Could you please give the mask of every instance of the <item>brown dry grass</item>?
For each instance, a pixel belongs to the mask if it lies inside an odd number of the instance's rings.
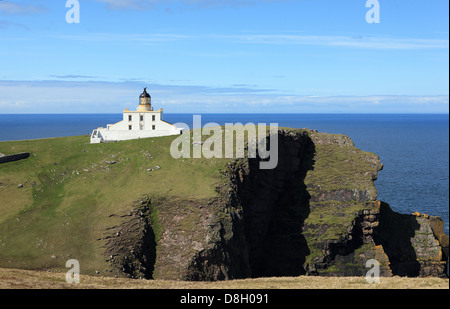
[[[0,289],[449,289],[449,280],[440,278],[409,278],[401,277],[381,278],[380,284],[368,284],[364,277],[310,277],[306,276],[296,277],[283,277],[265,278],[211,282],[195,282],[175,281],[153,280],[139,280],[94,276],[80,275],[80,284],[70,284],[65,281],[65,273],[61,273],[0,268]]]

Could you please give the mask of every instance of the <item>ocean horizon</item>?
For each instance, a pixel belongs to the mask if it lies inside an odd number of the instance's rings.
[[[261,114],[242,113],[238,114],[199,113],[202,117],[202,125],[213,122],[222,125],[226,123],[278,123],[278,127],[307,128],[334,134],[344,134],[350,137],[359,149],[375,153],[384,165],[383,170],[378,173],[378,179],[374,182],[378,192],[378,199],[390,204],[393,210],[402,213],[420,212],[440,216],[444,221],[444,232],[449,235],[449,114]],[[93,130],[122,120],[122,114],[0,114],[0,141],[8,141],[82,135],[89,135]],[[164,120],[171,123],[185,123],[192,129],[193,114],[164,113]]]

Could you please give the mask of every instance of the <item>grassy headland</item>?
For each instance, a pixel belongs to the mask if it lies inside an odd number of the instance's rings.
[[[137,288],[143,282],[143,287],[184,286],[167,280],[216,280],[262,276],[272,279],[242,280],[213,283],[219,287],[234,287],[238,284],[264,288],[276,286],[289,288],[291,284],[297,288],[309,287],[315,279],[300,277],[281,279],[277,277],[311,274],[356,276],[365,271],[364,261],[381,252],[387,268],[390,261],[380,245],[373,240],[374,227],[378,226],[380,202],[376,200],[376,190],[373,183],[382,165],[376,155],[356,148],[349,137],[301,129],[280,128],[280,155],[277,169],[259,170],[255,160],[216,158],[173,158],[169,150],[175,136],[161,137],[91,145],[88,136],[79,136],[22,141],[0,142],[0,152],[7,155],[24,152],[32,154],[26,159],[0,164],[0,267],[10,269],[47,270],[65,272],[67,259],[78,259],[82,275],[101,287],[108,282],[96,277],[118,275],[160,279],[154,282],[136,281]],[[368,287],[363,278],[347,279],[318,279],[322,288],[333,287],[344,288],[354,281],[353,287]],[[415,232],[401,239],[401,246],[408,245]],[[190,138],[189,147],[200,143]],[[202,283],[192,283],[192,287],[203,288]],[[435,241],[431,229],[426,236]],[[432,242],[438,252],[442,244]],[[401,282],[393,278],[386,278],[386,282]],[[406,248],[414,253],[426,247],[416,249]],[[32,276],[43,274],[23,272]],[[261,272],[255,275],[255,268]]]
[[[70,137],[4,142],[0,142],[0,152],[6,154],[28,152],[32,155],[27,159],[0,165],[0,267],[13,267],[29,269],[37,269],[64,268],[66,259],[76,258],[88,273],[104,269],[106,265],[98,240],[103,237],[106,229],[116,224],[117,218],[109,215],[126,213],[134,201],[144,194],[155,196],[192,198],[197,199],[208,198],[215,194],[215,185],[221,177],[217,170],[224,166],[225,159],[173,159],[169,151],[173,137],[163,137],[102,144],[90,144],[88,135]]]

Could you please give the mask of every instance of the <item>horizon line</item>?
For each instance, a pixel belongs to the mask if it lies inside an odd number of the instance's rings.
[[[164,112],[164,114],[168,114],[175,115],[173,114],[184,115],[209,114],[238,115],[246,114],[247,115],[450,115],[450,112],[444,113],[440,113],[432,112],[428,113],[424,112],[385,112],[387,113],[379,112],[339,112],[330,112],[326,113],[322,112],[309,112],[299,113],[301,112],[288,113],[258,112],[259,113],[243,112],[235,113],[213,112],[205,112],[183,113]],[[0,113],[0,115],[121,115],[124,113],[89,113],[84,113]]]

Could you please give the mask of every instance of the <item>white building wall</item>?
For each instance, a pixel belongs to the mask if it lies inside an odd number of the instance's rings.
[[[161,120],[162,110],[155,112],[147,112],[131,111],[125,110],[123,113],[123,120],[117,123],[107,125],[107,128],[99,128],[93,131],[91,138],[91,143],[98,143],[106,141],[117,141],[134,139],[152,137],[173,135],[177,135],[181,134],[181,129],[178,129],[173,125]],[[128,128],[131,124],[131,130]],[[131,116],[131,120],[130,122],[129,116]]]
[[[105,141],[118,141],[135,139],[153,137],[175,135],[179,135],[181,132],[178,130],[158,130],[153,131],[143,130],[139,131],[129,130],[115,130],[97,129],[99,136],[98,138],[95,137],[91,138],[91,143],[99,143]]]

